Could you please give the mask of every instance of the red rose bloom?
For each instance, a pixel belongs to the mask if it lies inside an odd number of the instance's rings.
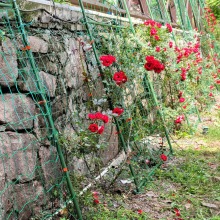
[[[165,68],[165,67],[162,63],[161,65],[161,70],[164,70]]]
[[[97,119],[102,119],[103,115],[100,113],[95,113],[96,120]]]
[[[92,114],[88,114],[89,118],[92,119],[96,119],[96,116]]]
[[[185,103],[185,97],[184,99],[183,97],[179,99],[179,102],[183,103],[184,101]]]
[[[104,130],[104,126],[103,125],[99,127],[98,130],[97,134],[102,134]]]
[[[148,56],[144,59],[148,62],[150,62],[154,61],[154,56]]]
[[[148,21],[144,22],[144,25],[149,25],[150,23],[151,22]]]
[[[94,202],[98,204],[99,202],[99,200],[94,199]]]
[[[151,30],[151,36],[156,35],[157,34],[157,30],[156,29],[152,27]]]
[[[91,195],[98,200],[99,199],[97,195],[95,194],[96,195]]]
[[[89,130],[92,132],[96,132],[98,129],[98,125],[96,124],[92,124],[89,126]]]
[[[180,122],[184,119],[184,115],[180,115],[182,116],[178,116],[176,121],[174,122],[177,123],[182,123]]]
[[[173,47],[173,43],[171,42],[169,42],[169,47],[172,48]]]
[[[159,28],[163,27],[162,26],[162,24],[160,23],[156,23],[156,26]]]
[[[154,27],[156,23],[155,21],[151,21],[151,23],[150,23],[152,27]]]
[[[125,75],[125,73],[121,71],[119,72],[114,74],[113,79],[115,81],[121,81]]]
[[[121,81],[117,81],[117,83],[116,84],[120,86],[121,85]]]
[[[102,65],[103,64],[105,66],[109,66],[115,61],[116,61],[115,57],[111,56],[112,55],[108,55],[106,56],[102,56],[100,57],[100,61],[103,61]]]
[[[163,154],[162,153],[161,158],[164,162],[165,161],[167,160],[167,156]]]
[[[147,71],[152,71],[154,68],[154,62],[149,62],[144,65],[144,66]]]
[[[183,75],[181,78],[182,81],[186,80],[186,75]]]
[[[155,73],[159,73],[163,70],[162,69],[161,67],[162,67],[159,61],[157,60],[155,60],[154,63],[154,69]]]
[[[159,40],[159,36],[157,35],[155,35],[155,39],[158,40]]]
[[[102,118],[100,119],[102,119],[104,123],[108,123],[109,119],[110,118],[106,115],[102,115]]]
[[[181,120],[179,119],[178,118],[175,122],[176,124],[181,123]]]
[[[167,23],[166,25],[168,29],[169,32],[172,32],[172,28],[170,24]]]
[[[113,111],[113,113],[118,114],[119,117],[123,111],[124,113],[124,110],[123,109],[119,109],[117,106]]]
[[[124,76],[122,80],[123,83],[127,82],[127,76]]]
[[[160,47],[156,47],[156,51],[159,52],[160,51]]]

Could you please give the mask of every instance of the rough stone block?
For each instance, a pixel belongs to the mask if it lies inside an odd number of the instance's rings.
[[[2,171],[0,174],[0,192],[1,190],[0,199],[0,213],[1,219],[4,219],[13,220],[13,217],[8,217],[9,213],[11,213],[13,210],[12,190],[12,189],[11,185],[7,185],[6,181],[5,180],[5,175]]]
[[[85,68],[86,66],[86,64],[84,58],[83,60],[82,47],[79,42],[74,39],[69,39],[69,40],[65,42],[66,51],[67,51],[69,57],[69,61],[66,65],[64,73],[64,78],[65,76],[66,83],[69,88],[73,88],[77,89],[81,86],[82,86],[84,82],[83,70],[83,64]],[[84,63],[81,63],[80,54],[83,61],[82,62]],[[80,52],[81,49],[81,54]]]
[[[32,52],[47,53],[48,51],[48,46],[47,42],[46,42],[42,39],[38,37],[34,36],[28,36],[27,39],[29,43],[29,44],[31,47]],[[24,46],[20,37],[19,39],[18,37],[17,41],[19,49],[20,49],[24,48]]]
[[[44,93],[49,97],[55,97],[55,92],[57,85],[56,80],[56,76],[40,71],[40,73],[39,71],[40,82],[43,87]],[[23,76],[25,79],[25,81],[21,82],[18,83],[19,87],[22,91],[25,91],[30,92],[28,91],[34,92],[41,93],[39,88],[38,87],[35,77],[31,76],[30,77],[30,72],[27,72],[23,74]]]
[[[16,49],[13,44],[13,43],[9,38],[5,38],[5,40],[1,42],[2,46],[0,48],[0,85],[4,87],[10,87],[14,85],[18,76],[17,58]]]
[[[50,145],[50,147],[47,147],[41,146],[39,150],[39,154],[40,162],[42,170],[43,177],[45,190],[47,190],[51,188],[54,184],[56,184],[60,183],[63,177],[61,164],[58,156],[57,151],[55,147]]]
[[[20,130],[29,129],[33,128],[33,122],[35,111],[35,104],[33,100],[31,98],[21,94],[13,93],[15,94],[7,93],[3,95],[5,96],[0,97],[0,123],[2,124],[6,124],[6,129],[9,130]]]
[[[36,216],[40,214],[40,212],[47,203],[44,196],[44,193],[42,185],[39,182],[35,181],[34,182],[22,184],[17,184],[13,186],[14,190],[13,194],[14,199],[14,203],[16,203],[16,206],[14,205],[19,212],[18,217],[19,220],[30,220],[33,215]]]
[[[63,114],[65,114],[67,111],[67,101],[66,97],[61,96],[60,94],[59,96],[55,97],[55,98],[51,104],[52,115],[54,119],[56,119]],[[65,94],[63,95],[65,96]]]
[[[45,13],[44,13],[41,18],[41,22],[47,24],[51,21],[51,16]]]
[[[109,144],[106,148],[106,149],[100,151],[100,155],[103,163],[105,165],[117,155],[119,150],[118,145],[118,135],[115,135],[115,134],[117,131],[116,126],[113,125],[111,121],[109,121],[109,123],[105,125],[104,131],[102,135]]]
[[[14,132],[6,132],[4,133],[0,133],[0,150],[1,154],[0,167],[0,176],[4,176],[8,182],[19,180],[16,182],[26,182],[31,180],[35,178],[35,169],[37,165],[37,156],[38,144],[35,137],[31,134],[25,133],[27,134],[21,134]],[[0,182],[3,180],[1,178]]]

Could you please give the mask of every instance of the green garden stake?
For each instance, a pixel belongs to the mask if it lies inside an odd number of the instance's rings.
[[[151,19],[154,20],[151,9],[150,4],[149,6],[149,1],[147,0],[145,0],[150,14]]]
[[[200,115],[196,104],[195,106],[196,112],[198,116],[199,120],[197,121],[201,122],[201,120]]]
[[[131,29],[134,34],[135,34],[135,32],[132,21],[131,20],[130,14],[127,6],[126,0],[123,0],[124,6],[128,17]]]
[[[192,131],[189,120],[187,116],[187,114],[185,114],[186,120],[187,120],[187,124],[190,130],[190,134],[192,134]]]
[[[58,132],[56,130],[53,121],[52,115],[48,113],[48,119],[52,130],[54,134],[54,139],[56,144],[57,150],[61,163],[63,170],[65,169],[65,175],[67,180],[67,184],[69,188],[70,193],[79,219],[82,220],[82,216],[77,199],[76,200],[76,195],[74,191],[73,187],[65,161],[62,150],[59,144]],[[32,52],[28,49],[26,52],[30,65],[32,68],[36,77],[38,86],[39,86],[41,92],[41,96],[43,100],[47,100],[46,99],[42,85],[40,81],[39,72],[36,66],[35,65],[34,58]],[[29,44],[26,35],[23,23],[21,19],[19,10],[17,5],[16,0],[12,0],[13,4],[13,8],[15,12],[17,22],[19,25],[22,37],[24,44],[25,47],[29,46]],[[46,101],[45,103],[45,107],[47,112],[51,112],[50,111],[49,107]]]

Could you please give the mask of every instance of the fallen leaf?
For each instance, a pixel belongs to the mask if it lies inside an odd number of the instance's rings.
[[[188,209],[192,206],[188,203],[185,205],[186,209]]]
[[[217,209],[219,208],[215,205],[210,203],[202,203],[202,205],[209,208]]]
[[[162,202],[168,203],[172,203],[172,201],[170,200],[165,200]]]
[[[153,193],[155,192],[150,191],[146,193],[147,196],[152,197],[159,197]]]
[[[220,181],[220,177],[214,176],[213,178],[216,182],[219,181]]]

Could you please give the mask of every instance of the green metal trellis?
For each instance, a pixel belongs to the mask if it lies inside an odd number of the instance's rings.
[[[160,85],[159,78],[152,80],[150,74],[143,69],[143,63],[135,55],[136,51],[140,50],[140,45],[137,46],[132,40],[137,37],[135,26],[125,0],[122,1],[125,8],[127,19],[121,19],[122,15],[116,11],[114,15],[109,8],[109,12],[115,16],[109,23],[103,21],[103,14],[97,22],[85,9],[82,0],[78,0],[82,10],[83,18],[80,22],[86,27],[86,31],[72,31],[72,38],[79,37],[83,39],[87,46],[91,43],[91,48],[87,51],[82,51],[86,63],[85,67],[94,64],[95,74],[100,74],[106,97],[107,97],[106,109],[112,110],[118,105],[122,106],[125,110],[125,116],[119,117],[112,117],[117,131],[114,135],[119,138],[112,144],[117,145],[117,141],[122,148],[126,153],[127,162],[137,193],[141,191],[155,171],[161,164],[160,155],[164,153],[168,155],[173,152],[171,142],[169,137],[171,132],[165,120],[164,107],[161,102],[162,98],[155,91],[155,87]],[[60,144],[60,137],[54,122],[56,117],[56,112],[52,112],[51,105],[54,105],[48,96],[48,91],[42,81],[39,74],[39,65],[43,65],[43,70],[47,70],[45,59],[56,59],[54,55],[51,47],[47,54],[41,55],[33,53],[31,49],[22,51],[15,44],[11,50],[18,51],[20,74],[28,70],[22,70],[30,68],[31,78],[36,83],[37,90],[33,90],[30,87],[24,95],[33,97],[35,105],[40,109],[41,113],[37,115],[33,115],[31,119],[35,120],[38,116],[42,116],[47,126],[47,131],[43,131],[39,140],[31,140],[35,143],[44,139],[44,132],[50,141],[50,147],[55,146],[58,153],[56,160],[48,160],[42,165],[37,165],[35,171],[39,173],[39,178],[43,186],[49,182],[43,180],[41,172],[45,165],[51,161],[56,162],[60,160],[62,170],[62,174],[53,175],[62,180],[51,183],[52,187],[47,190],[43,189],[45,202],[46,194],[50,192],[53,188],[60,187],[60,189],[51,193],[51,197],[58,198],[56,194],[62,194],[64,190],[61,185],[66,181],[70,194],[67,200],[61,195],[59,199],[62,203],[55,211],[51,210],[51,214],[46,214],[41,219],[46,219],[53,216],[61,209],[66,208],[73,200],[78,219],[83,219],[74,186],[76,179],[69,172],[67,163],[64,156],[64,146]],[[100,64],[99,56],[112,49],[117,57],[117,58],[129,63],[128,67],[123,67],[132,80],[128,81],[125,89],[119,87],[115,87],[115,95],[120,101],[114,102],[107,91],[113,85],[108,81],[108,77],[105,73],[106,69]],[[0,3],[0,7],[9,8],[11,14],[15,13],[15,22],[9,19],[4,23],[8,25],[13,24],[11,27],[11,32],[7,33],[5,37],[12,36],[15,32],[20,37],[25,48],[29,47],[28,38],[29,34],[22,21],[16,0],[12,0],[12,4]],[[192,29],[187,12],[185,1],[173,0],[176,8],[183,34],[185,38]],[[156,19],[158,12],[163,15],[163,23],[171,23],[170,16],[165,6],[165,2],[157,0],[157,9],[153,8],[150,1],[146,1],[152,21]],[[40,36],[47,35],[49,39],[49,46],[53,46],[61,39],[56,36],[62,36],[63,42],[66,42],[65,34],[60,31],[56,31],[48,29],[47,31],[35,30],[34,36]],[[26,198],[26,203],[22,204],[22,208],[18,208],[15,204],[8,218],[13,215],[18,217],[24,210],[27,206],[31,209],[32,204],[40,198],[38,193],[35,197]],[[20,175],[17,179],[10,182],[0,193],[3,195],[10,185],[14,185],[19,182]],[[192,135],[192,125],[190,125],[190,111],[185,113],[187,124]],[[63,95],[68,103],[68,95],[64,94],[68,88],[59,87],[59,94]],[[4,92],[9,90],[12,95],[16,89],[19,94],[19,89],[8,86],[8,90],[0,91],[4,100]],[[118,62],[112,66],[112,71],[109,75],[116,71],[120,71],[120,65]],[[112,186],[121,172],[120,170],[118,175],[109,177]],[[198,118],[197,124],[201,119],[197,106],[195,105],[193,110],[197,114]],[[58,63],[59,79],[64,84],[62,72]],[[163,145],[163,137],[165,136],[170,149],[166,149]],[[23,120],[7,124],[10,126],[22,124]],[[89,79],[95,88],[100,85],[90,78]],[[83,110],[77,104],[77,114],[79,115]],[[33,133],[32,129],[25,129],[26,134]],[[82,103],[91,110],[91,103]],[[122,59],[117,54],[118,51],[125,55]],[[156,141],[157,135],[162,139],[159,144]],[[82,120],[83,127],[87,130],[87,124]],[[4,30],[1,34],[2,42],[4,42]],[[124,39],[125,35],[130,37],[129,42]],[[127,51],[126,49],[129,44],[134,46]],[[30,149],[30,144],[21,150]],[[174,41],[177,41],[174,33],[172,33]],[[146,165],[145,159],[149,161],[150,165]],[[83,90],[89,89],[84,84]],[[174,84],[175,90],[178,90],[178,86]],[[71,72],[70,79],[75,76]],[[153,143],[159,148],[154,149]],[[198,2],[204,6],[204,2],[200,1]],[[132,72],[137,71],[136,77]],[[2,159],[6,155],[0,155]],[[203,21],[201,17],[198,22]],[[65,53],[61,47],[60,51]],[[76,97],[78,91],[75,89]],[[10,14],[7,11],[6,17]],[[8,74],[1,74],[5,77]],[[79,94],[80,97],[86,94]],[[118,49],[119,45],[124,45]],[[22,63],[27,61],[27,65]],[[71,115],[68,120],[72,120]],[[143,135],[140,130],[144,130]],[[5,140],[0,140],[3,144]],[[11,197],[9,201],[14,201]],[[142,44],[143,48],[147,45]],[[131,135],[128,130],[133,132]],[[11,68],[7,62],[8,68]],[[129,120],[136,117],[135,120]],[[14,152],[13,158],[17,152]],[[2,52],[1,55],[6,56]],[[86,71],[84,67],[84,75]]]

